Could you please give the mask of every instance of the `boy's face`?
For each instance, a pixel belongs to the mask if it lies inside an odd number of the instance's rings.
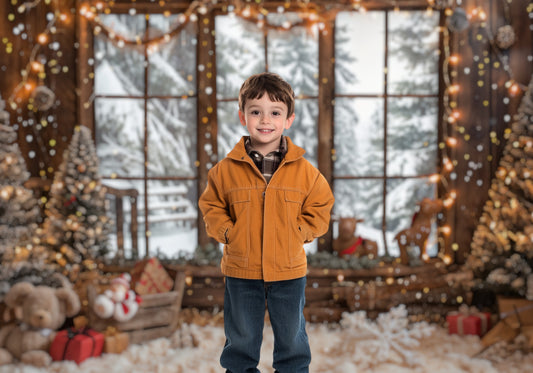
[[[247,100],[244,108],[244,112],[239,111],[239,116],[241,124],[246,127],[250,135],[253,149],[264,155],[279,148],[280,140],[284,130],[290,128],[295,118],[294,112],[288,119],[287,116],[288,109],[285,103],[270,100],[269,95],[265,93],[261,98],[255,99]]]

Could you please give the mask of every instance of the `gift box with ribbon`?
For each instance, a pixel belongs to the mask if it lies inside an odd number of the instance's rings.
[[[104,343],[104,336],[103,334],[91,329],[78,329],[70,328],[68,329],[62,330],[57,333],[50,347],[49,353],[54,361],[69,360],[75,361],[78,365],[89,357],[101,356]]]
[[[123,332],[119,332],[115,327],[110,326],[104,331],[105,339],[103,350],[104,353],[115,353],[117,354],[122,352],[128,347],[129,343],[129,337],[128,333]]]
[[[132,271],[131,277],[135,292],[140,295],[168,292],[173,288],[173,281],[165,269],[157,258],[154,257],[145,259],[136,263]]]
[[[482,336],[490,329],[491,325],[490,313],[478,311],[476,307],[470,307],[463,305],[456,311],[450,313],[445,317],[448,325],[448,330],[449,334],[468,335],[475,335]]]

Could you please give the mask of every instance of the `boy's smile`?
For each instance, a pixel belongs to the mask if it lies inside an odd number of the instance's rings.
[[[251,142],[253,149],[264,155],[279,149],[280,139],[285,129],[289,129],[293,122],[295,117],[294,113],[287,119],[287,108],[286,104],[280,101],[271,101],[268,94],[264,94],[258,99],[251,99],[246,102],[244,112],[239,111],[239,118],[242,125],[246,127],[250,135]]]

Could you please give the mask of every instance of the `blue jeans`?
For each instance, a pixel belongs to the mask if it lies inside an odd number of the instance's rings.
[[[224,303],[224,326],[226,341],[220,360],[222,367],[226,369],[226,373],[253,373],[260,372],[257,368],[260,358],[260,352],[262,343],[265,312],[265,303],[268,310],[274,336],[273,367],[278,373],[308,373],[311,359],[311,354],[306,331],[303,310],[305,302],[305,291],[306,281],[305,277],[293,280],[266,283],[261,280],[250,280],[226,277]]]

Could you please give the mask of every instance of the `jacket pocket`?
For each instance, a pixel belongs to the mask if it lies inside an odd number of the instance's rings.
[[[246,189],[247,190],[235,190],[229,193],[230,215],[232,217],[234,224],[232,228],[228,230],[227,235],[226,253],[228,262],[231,266],[236,266],[240,267],[244,265],[249,254],[250,230],[249,220],[251,216],[250,208],[251,204],[250,190]]]
[[[297,191],[285,191],[285,203],[287,223],[287,228],[288,232],[287,237],[287,247],[284,247],[288,254],[288,263],[291,269],[300,265],[301,265],[302,260],[305,260],[305,251],[303,250],[304,236],[300,226],[298,217],[302,214],[301,213],[303,194]]]

